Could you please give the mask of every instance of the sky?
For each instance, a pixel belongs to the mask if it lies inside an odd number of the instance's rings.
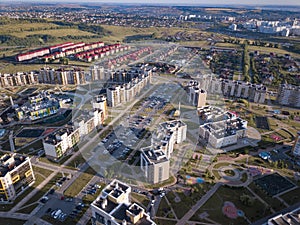
[[[101,3],[105,2],[108,3],[135,3],[156,4],[160,4],[181,5],[214,5],[212,4],[221,5],[285,5],[283,6],[292,5],[296,5],[300,6],[300,0],[182,0],[146,0],[47,0],[49,1],[43,0],[15,0],[13,1],[22,2],[48,2],[46,3],[55,2],[64,3],[77,2],[88,3],[86,2]],[[10,2],[13,0],[0,0],[0,2]]]

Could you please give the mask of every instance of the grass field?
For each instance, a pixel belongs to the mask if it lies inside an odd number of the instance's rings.
[[[87,185],[87,183],[91,180],[95,173],[92,168],[89,167],[85,172],[80,175],[64,193],[65,196],[74,197]]]
[[[266,207],[259,200],[255,199],[252,206],[247,206],[243,204],[240,200],[240,196],[244,194],[253,197],[251,193],[247,189],[243,188],[232,188],[224,186],[221,186],[211,198],[195,213],[191,219],[193,221],[203,221],[199,218],[199,214],[206,212],[209,214],[209,218],[221,224],[232,224],[234,225],[247,224],[244,219],[245,218],[239,217],[236,219],[230,219],[223,215],[222,208],[225,201],[229,201],[233,203],[236,207],[238,209],[242,210],[245,214],[248,219],[253,222],[260,218],[265,216],[269,213],[263,209]],[[262,213],[265,211],[265,214]]]
[[[38,22],[31,23],[24,21],[25,22],[20,22],[12,24],[8,24],[2,25],[1,26],[0,34],[8,34],[12,35],[14,33],[24,33],[25,31],[29,31],[42,29],[45,30],[51,29],[55,29],[60,26],[52,23],[36,23]]]
[[[23,225],[25,221],[26,222],[25,220],[14,219],[6,218],[0,218],[1,224],[10,225]]]

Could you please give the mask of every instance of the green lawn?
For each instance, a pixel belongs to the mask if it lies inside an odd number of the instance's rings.
[[[6,225],[23,225],[25,221],[26,222],[25,220],[12,219],[8,218],[0,218],[1,224]]]
[[[249,186],[249,188],[250,188],[259,196],[270,206],[276,211],[278,211],[286,207],[277,199],[271,197],[266,194],[257,186],[256,186],[253,181]]]
[[[58,179],[62,178],[62,174],[59,173],[55,175],[43,188],[36,193],[36,195],[35,195],[24,204],[24,206],[27,205],[29,205],[33,203],[38,201],[41,197],[47,193],[54,184],[55,186],[55,182],[56,183]],[[41,182],[45,179],[43,176]],[[39,175],[38,173],[39,177],[42,177]]]
[[[183,192],[183,190],[176,190],[176,194],[180,197],[181,201],[179,202],[175,202],[175,197],[176,195],[174,193],[170,192],[166,195],[175,213],[179,219],[183,217],[188,210],[190,209],[192,205],[196,204],[198,200],[200,200],[203,195],[209,190],[210,186],[207,182],[203,184],[196,185],[192,185],[193,193],[188,194]]]
[[[33,167],[33,170],[35,174],[38,173],[46,177],[48,177],[51,173],[52,175],[53,171],[46,169],[35,166],[31,166]]]
[[[87,170],[78,177],[69,187],[64,193],[65,196],[74,197],[83,189],[92,178],[93,177],[95,173],[92,168],[88,167],[90,168]]]
[[[280,196],[287,204],[292,205],[297,203],[300,202],[300,188],[296,188],[298,189],[295,189]]]
[[[199,221],[204,222],[199,218],[199,214],[206,212],[209,214],[208,218],[213,220],[221,224],[230,224],[234,225],[247,224],[244,218],[240,217],[236,219],[231,219],[227,217],[223,214],[222,209],[225,201],[229,201],[233,203],[239,209],[243,211],[248,219],[253,222],[267,215],[269,212],[266,210],[265,214],[263,213],[265,208],[263,204],[258,199],[254,200],[254,204],[251,206],[247,206],[243,204],[240,200],[240,196],[244,194],[248,195],[253,197],[251,193],[247,189],[243,188],[232,188],[225,186],[221,186],[211,198],[195,213],[191,219],[193,221]]]
[[[132,192],[131,195],[131,196],[133,200],[133,202],[138,202],[136,203],[140,204],[146,208],[147,208],[148,205],[150,201],[149,198],[144,195]]]
[[[17,211],[19,213],[29,214],[40,204],[37,203],[35,203],[27,207],[25,207]]]
[[[158,225],[176,225],[177,222],[175,221],[170,220],[166,219],[155,219],[155,221],[157,224]]]

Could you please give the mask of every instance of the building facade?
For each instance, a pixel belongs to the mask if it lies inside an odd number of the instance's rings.
[[[300,106],[300,87],[298,86],[285,84],[281,84],[283,85],[280,85],[277,96],[277,100],[278,104],[283,105],[291,106],[299,108]]]
[[[147,182],[152,183],[159,183],[169,179],[170,173],[170,161],[173,151],[175,144],[179,144],[186,140],[187,125],[179,120],[172,120],[174,121],[169,121],[159,124],[157,131],[153,133],[151,141],[151,146],[146,147],[141,149],[141,166],[140,164],[141,169],[144,173]]]
[[[199,128],[199,137],[203,144],[208,145],[212,147],[217,149],[225,147],[232,145],[237,144],[238,140],[246,137],[247,125],[247,121],[243,120],[232,113],[227,111],[223,111],[222,109],[215,107],[204,107],[199,110],[198,114],[199,114],[201,119],[203,120]]]
[[[35,182],[35,178],[29,157],[14,153],[15,154],[7,154],[3,155],[0,159],[0,202],[7,203],[12,201],[20,194]]]

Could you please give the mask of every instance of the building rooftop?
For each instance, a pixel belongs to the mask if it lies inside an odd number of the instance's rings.
[[[0,176],[3,177],[10,171],[21,164],[25,161],[26,161],[27,157],[19,154],[13,153],[15,154],[7,154],[3,155],[0,159]]]
[[[155,149],[151,146],[143,148],[141,150],[146,157],[146,158],[149,163],[153,163],[155,164],[167,161],[169,160],[167,158],[163,151],[159,149]],[[159,147],[158,145],[157,148]]]

